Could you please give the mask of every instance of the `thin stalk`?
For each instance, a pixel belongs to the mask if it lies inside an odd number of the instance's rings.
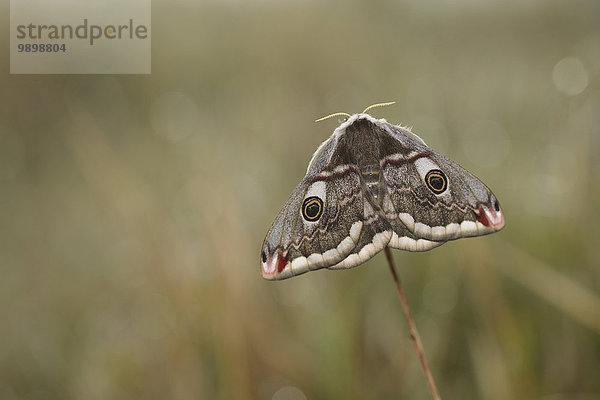
[[[422,343],[407,302],[406,296],[401,283],[398,277],[392,255],[389,247],[385,247],[384,251],[388,262],[401,303],[408,325],[410,333],[410,336],[414,344],[423,369],[424,373],[432,394],[433,400],[442,400],[438,392],[433,376],[426,360]]]

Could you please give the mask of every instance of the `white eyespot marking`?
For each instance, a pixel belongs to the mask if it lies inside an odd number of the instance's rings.
[[[422,157],[415,160],[414,164],[422,180],[425,181],[425,178],[427,174],[430,170],[441,170],[441,168],[434,162],[428,158],[426,157]]]
[[[310,185],[305,195],[300,212],[303,223],[307,226],[313,226],[319,222],[321,216],[326,203],[326,193],[327,185],[325,181],[317,181]],[[305,206],[308,205],[304,203],[309,200],[311,207],[314,207],[308,210],[313,213],[318,211],[314,219],[309,217],[306,213]],[[313,201],[310,201],[311,198],[317,198]]]
[[[432,193],[448,202],[450,201],[450,181],[446,175],[445,186],[442,192],[438,193],[430,189],[427,183],[427,175],[430,171],[435,170],[441,171],[445,175],[444,170],[440,168],[438,164],[426,157],[422,157],[415,160],[414,164],[420,176],[422,181],[428,188]]]
[[[425,178],[425,183],[428,189],[432,192],[437,195],[444,193],[447,189],[447,178],[444,173],[440,170],[434,169],[435,170],[430,170],[427,174]]]
[[[302,204],[302,208],[301,211],[303,219],[308,222],[315,222],[319,220],[323,212],[323,203],[320,198],[315,196],[311,196],[306,198]]]
[[[306,193],[305,198],[311,197],[315,196],[320,198],[325,204],[326,200],[326,182],[324,181],[317,181],[312,184],[311,184]]]
[[[405,236],[399,237],[394,231],[392,237],[388,245],[393,248],[415,252],[420,252],[429,250],[439,246],[445,243],[444,241],[437,242],[424,239],[415,239]]]

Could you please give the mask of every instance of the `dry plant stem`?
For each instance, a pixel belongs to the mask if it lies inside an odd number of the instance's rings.
[[[441,398],[436,387],[434,379],[426,360],[422,343],[415,324],[412,317],[402,285],[398,277],[395,267],[391,252],[389,247],[385,247],[384,251],[394,280],[405,316],[408,324],[411,338],[414,344],[422,366],[426,379],[428,383],[434,400],[441,400]]]

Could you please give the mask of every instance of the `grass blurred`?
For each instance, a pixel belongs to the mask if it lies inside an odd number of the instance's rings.
[[[0,66],[0,371],[0,399],[341,399],[430,398],[383,255],[347,272],[315,272],[278,283],[262,281],[258,263],[260,247],[268,226],[304,172],[313,150],[334,130],[335,120],[314,124],[313,119],[335,111],[356,112],[375,102],[395,100],[397,105],[373,110],[374,115],[412,127],[429,144],[480,176],[502,201],[508,227],[494,236],[456,241],[424,254],[393,252],[443,399],[600,399],[600,249],[600,4],[592,1],[394,2],[194,2],[181,0],[153,2],[153,73],[148,76],[9,76],[7,56]],[[1,36],[0,50],[8,55],[8,35]],[[0,6],[8,16],[8,3]]]

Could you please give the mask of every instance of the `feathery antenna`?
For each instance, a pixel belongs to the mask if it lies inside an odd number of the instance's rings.
[[[343,112],[338,112],[336,113],[330,114],[319,119],[315,120],[315,122],[319,122],[324,120],[338,116],[342,116],[351,117],[351,115],[347,113]]]
[[[315,122],[319,122],[324,120],[338,116],[343,116],[348,117],[348,118],[352,116],[348,113],[342,112],[338,112],[336,113],[330,114],[319,119],[315,120]],[[364,109],[363,114],[372,109],[378,107],[386,106],[391,105],[396,103],[394,100],[390,102],[377,103],[372,105],[371,105]]]
[[[390,101],[392,102],[388,102],[378,103],[371,105],[364,109],[363,114],[370,110],[371,109],[378,107],[386,106],[395,104],[397,102],[393,101]]]

